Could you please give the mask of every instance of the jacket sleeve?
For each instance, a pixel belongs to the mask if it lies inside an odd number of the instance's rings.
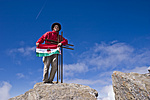
[[[40,44],[44,42],[47,37],[48,32],[45,33],[45,34],[40,37],[36,43],[39,43]]]
[[[61,35],[59,36],[61,41],[62,45],[67,45],[68,44],[68,40],[63,37]]]

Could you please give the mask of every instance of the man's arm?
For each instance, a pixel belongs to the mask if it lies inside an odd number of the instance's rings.
[[[60,45],[67,45],[68,44],[68,40],[63,37],[61,35],[59,36],[61,41],[60,43],[62,44]]]
[[[36,43],[37,48],[39,45],[40,44],[44,42],[47,37],[48,32],[45,33],[45,34],[40,37]]]

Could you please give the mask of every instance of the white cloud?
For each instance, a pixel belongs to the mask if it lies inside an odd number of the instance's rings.
[[[12,85],[7,82],[2,82],[0,85],[0,100],[7,100],[11,97],[10,96],[9,92],[12,86],[10,86]]]
[[[19,53],[24,53],[25,51],[25,49],[23,48],[19,48],[15,51],[21,52]]]
[[[119,40],[115,40],[110,43],[112,44],[119,42],[117,41]]]
[[[19,79],[22,78],[24,78],[26,76],[22,73],[18,73],[16,74]]]
[[[11,49],[7,50],[6,54],[12,58],[13,62],[14,63],[18,65],[21,65],[22,63],[22,59],[19,58],[22,57],[26,57],[28,59],[33,59],[34,57],[32,56],[35,56],[35,46],[31,47],[23,47]]]
[[[23,54],[28,55],[29,55],[33,52],[35,51],[35,46],[31,47],[26,47],[25,49],[25,53]]]
[[[99,79],[100,80],[96,80],[82,79],[74,79],[70,80],[65,80],[66,83],[74,83],[78,84],[91,85],[101,84],[102,85],[109,84],[109,82]]]
[[[70,64],[64,65],[64,69],[65,73],[64,71],[65,75],[66,76],[74,76],[75,73],[84,73],[88,71],[88,66],[84,63],[78,63],[74,64]]]
[[[102,97],[101,100],[115,100],[115,94],[114,94],[112,85],[108,85],[110,86],[105,86],[101,91],[101,93],[105,93],[106,97]]]
[[[90,64],[94,65],[98,67],[98,69],[103,68],[113,68],[117,67],[122,64],[125,63],[126,60],[130,58],[130,55],[133,51],[133,49],[129,47],[122,43],[112,44],[114,45],[109,45],[102,43],[104,44],[99,44],[101,45],[97,44],[95,47],[95,50],[94,51],[95,55],[92,55],[92,59],[90,60]]]
[[[99,78],[110,77],[113,73],[113,71],[111,69],[109,72],[109,70],[105,72],[101,72],[99,75]]]
[[[65,70],[65,72],[67,76],[69,75],[73,76],[74,74],[74,72],[87,72],[94,69],[95,70],[100,69],[102,70],[110,68],[108,69],[112,70],[114,68],[119,67],[123,65],[125,66],[126,65],[131,64],[130,60],[132,59],[133,52],[134,50],[135,49],[128,45],[127,45],[124,43],[117,43],[117,41],[113,41],[112,43],[108,44],[105,43],[97,44],[93,47],[87,51],[82,53],[80,58],[79,58],[77,63],[76,64],[72,64],[66,65]],[[94,67],[89,67],[92,66]]]
[[[35,46],[31,47],[25,47],[17,48],[9,50],[9,54],[20,53],[25,56],[31,55],[35,50]]]
[[[83,62],[81,63],[85,63],[89,66],[91,66],[91,65],[97,68],[98,69],[109,69],[111,70],[115,68],[119,68],[123,67],[130,68],[134,68],[136,66],[142,66],[150,64],[150,58],[149,53],[150,55],[150,50],[146,49],[136,49],[132,47],[131,46],[124,43],[119,43],[113,42],[113,44],[107,44],[105,43],[97,44],[93,47],[87,51],[81,54],[81,58]],[[79,60],[80,62],[80,59]]]
[[[128,73],[133,72],[137,73],[142,74],[148,73],[148,66],[144,66],[140,67],[135,67],[134,69],[126,70],[128,69],[123,69],[122,72],[124,72]]]

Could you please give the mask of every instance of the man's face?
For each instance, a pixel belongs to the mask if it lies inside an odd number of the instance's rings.
[[[53,29],[55,31],[59,31],[59,26],[57,25],[55,25]]]

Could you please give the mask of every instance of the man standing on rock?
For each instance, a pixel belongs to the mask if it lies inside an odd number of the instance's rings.
[[[51,29],[54,31],[50,31],[46,32],[41,38],[40,37],[36,43],[36,45],[37,47],[45,41],[45,44],[53,45],[54,44],[50,41],[46,41],[48,40],[59,41],[59,44],[58,42],[57,47],[59,47],[63,45],[67,45],[68,44],[68,40],[64,38],[60,35],[59,36],[59,32],[61,29],[61,25],[58,23],[53,23],[51,27]],[[43,57],[44,68],[43,75],[43,82],[46,83],[52,83],[53,80],[55,76],[55,74],[57,70],[57,64],[58,64],[57,62],[58,58],[57,54],[52,54],[54,55],[48,56]],[[50,77],[48,77],[49,75],[49,69],[51,63],[51,66]]]

